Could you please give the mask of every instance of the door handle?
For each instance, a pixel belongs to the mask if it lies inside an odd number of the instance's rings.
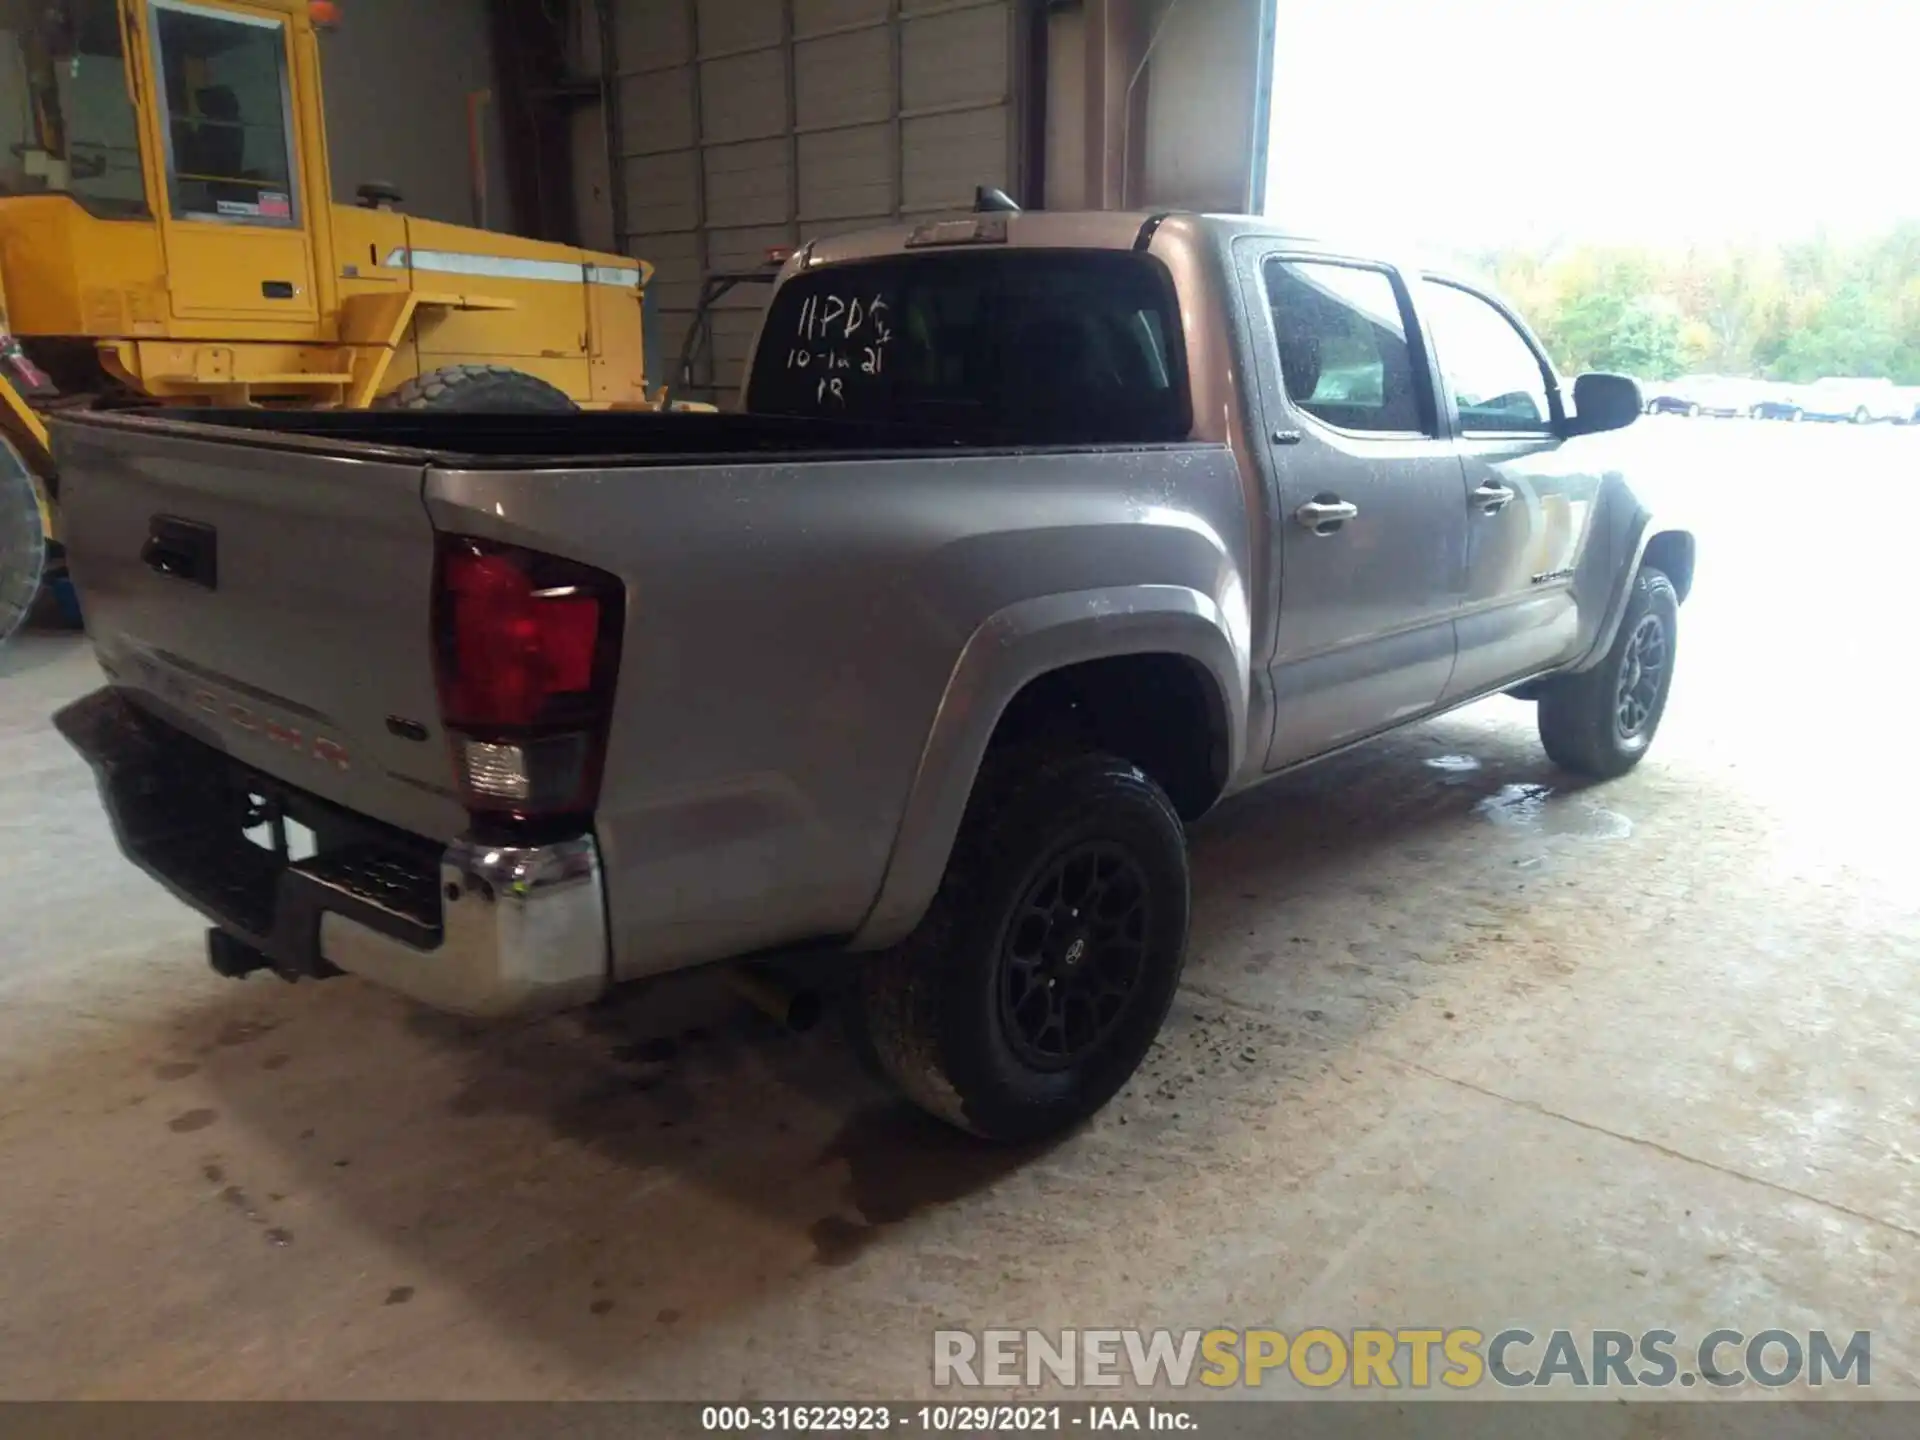
[[[140,552],[140,558],[148,568],[161,575],[185,581],[209,590],[217,589],[217,534],[212,526],[168,516],[155,516],[151,518],[149,534]]]
[[[1470,497],[1474,505],[1483,513],[1490,515],[1500,513],[1515,497],[1515,490],[1497,482],[1487,481],[1475,488]]]
[[[1321,495],[1301,505],[1294,512],[1295,521],[1317,535],[1332,535],[1348,521],[1357,517],[1359,510],[1355,504],[1339,500],[1337,496]]]

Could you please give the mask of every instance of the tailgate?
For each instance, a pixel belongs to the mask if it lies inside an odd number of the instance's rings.
[[[62,532],[88,628],[103,668],[147,708],[261,771],[347,808],[435,839],[450,839],[467,827],[439,726],[430,630],[435,543],[422,495],[424,460],[402,451],[264,438],[249,431],[153,419],[92,416],[54,426]]]

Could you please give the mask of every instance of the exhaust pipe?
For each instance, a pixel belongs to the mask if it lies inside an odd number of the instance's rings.
[[[819,993],[812,988],[795,986],[761,966],[735,965],[724,970],[725,981],[736,993],[778,1024],[798,1034],[814,1028],[822,1016],[823,1007]]]

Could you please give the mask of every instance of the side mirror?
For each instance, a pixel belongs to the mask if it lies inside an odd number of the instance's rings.
[[[1629,425],[1639,418],[1644,408],[1644,400],[1638,383],[1630,377],[1602,372],[1580,374],[1573,387],[1573,414],[1568,417],[1565,434],[1578,435],[1615,430]]]

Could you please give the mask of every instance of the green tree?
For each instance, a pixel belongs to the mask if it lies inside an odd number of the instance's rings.
[[[1530,320],[1563,370],[1612,369],[1652,379],[1698,370],[1806,381],[1826,375],[1889,376],[1904,384],[1920,384],[1920,222],[1908,222],[1872,239],[1843,242],[1823,233],[1775,246],[1692,248],[1675,252],[1633,247],[1565,246],[1539,251],[1497,252],[1480,257],[1482,270]]]

